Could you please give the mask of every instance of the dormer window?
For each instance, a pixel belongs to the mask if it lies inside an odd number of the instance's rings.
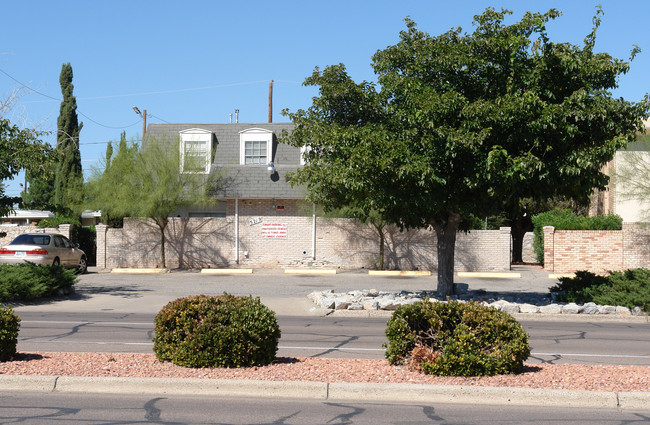
[[[186,173],[209,174],[210,168],[212,161],[212,151],[213,135],[211,131],[195,128],[186,130],[180,131],[180,172]]]
[[[240,132],[240,164],[245,165],[266,165],[272,161],[273,131],[257,128],[252,128]]]

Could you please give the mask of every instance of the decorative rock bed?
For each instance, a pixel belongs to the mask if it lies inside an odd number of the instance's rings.
[[[480,290],[478,291],[469,291],[459,295],[450,296],[448,300],[457,300],[462,302],[475,301],[508,313],[578,314],[631,316],[646,314],[638,307],[631,310],[626,307],[602,305],[591,303],[580,305],[573,303],[564,303],[552,302],[547,295],[538,293],[519,294],[515,293],[493,293]],[[395,310],[398,306],[416,303],[428,298],[431,302],[442,302],[447,301],[437,297],[435,291],[427,291],[411,292],[405,291],[397,292],[379,291],[375,289],[368,290],[356,290],[345,293],[336,293],[332,290],[314,291],[306,297],[320,308],[332,310]]]

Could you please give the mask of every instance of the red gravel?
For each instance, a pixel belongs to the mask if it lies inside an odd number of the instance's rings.
[[[394,383],[467,385],[626,392],[624,391],[650,392],[650,366],[613,366],[526,364],[522,374],[469,378],[428,376],[399,367],[390,366],[386,360],[337,359],[319,358],[280,358],[270,366],[234,369],[218,368],[191,369],[157,361],[154,354],[94,353],[37,353],[19,354],[15,360],[0,364],[0,374],[21,375],[124,377],[180,378],[237,379],[296,381]]]

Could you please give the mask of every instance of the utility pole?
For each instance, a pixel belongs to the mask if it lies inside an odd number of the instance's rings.
[[[272,119],[273,105],[272,101],[273,91],[273,79],[269,84],[269,90],[268,109],[268,123],[272,123]]]
[[[144,142],[145,135],[146,129],[146,124],[147,110],[145,109],[141,112],[138,107],[134,106],[133,109],[136,113],[137,114],[142,116],[143,120],[142,137],[142,141]]]

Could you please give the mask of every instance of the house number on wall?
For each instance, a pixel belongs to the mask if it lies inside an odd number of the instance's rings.
[[[257,218],[253,218],[249,219],[249,226],[254,226],[252,225],[258,224],[262,222],[262,217],[255,217]]]

